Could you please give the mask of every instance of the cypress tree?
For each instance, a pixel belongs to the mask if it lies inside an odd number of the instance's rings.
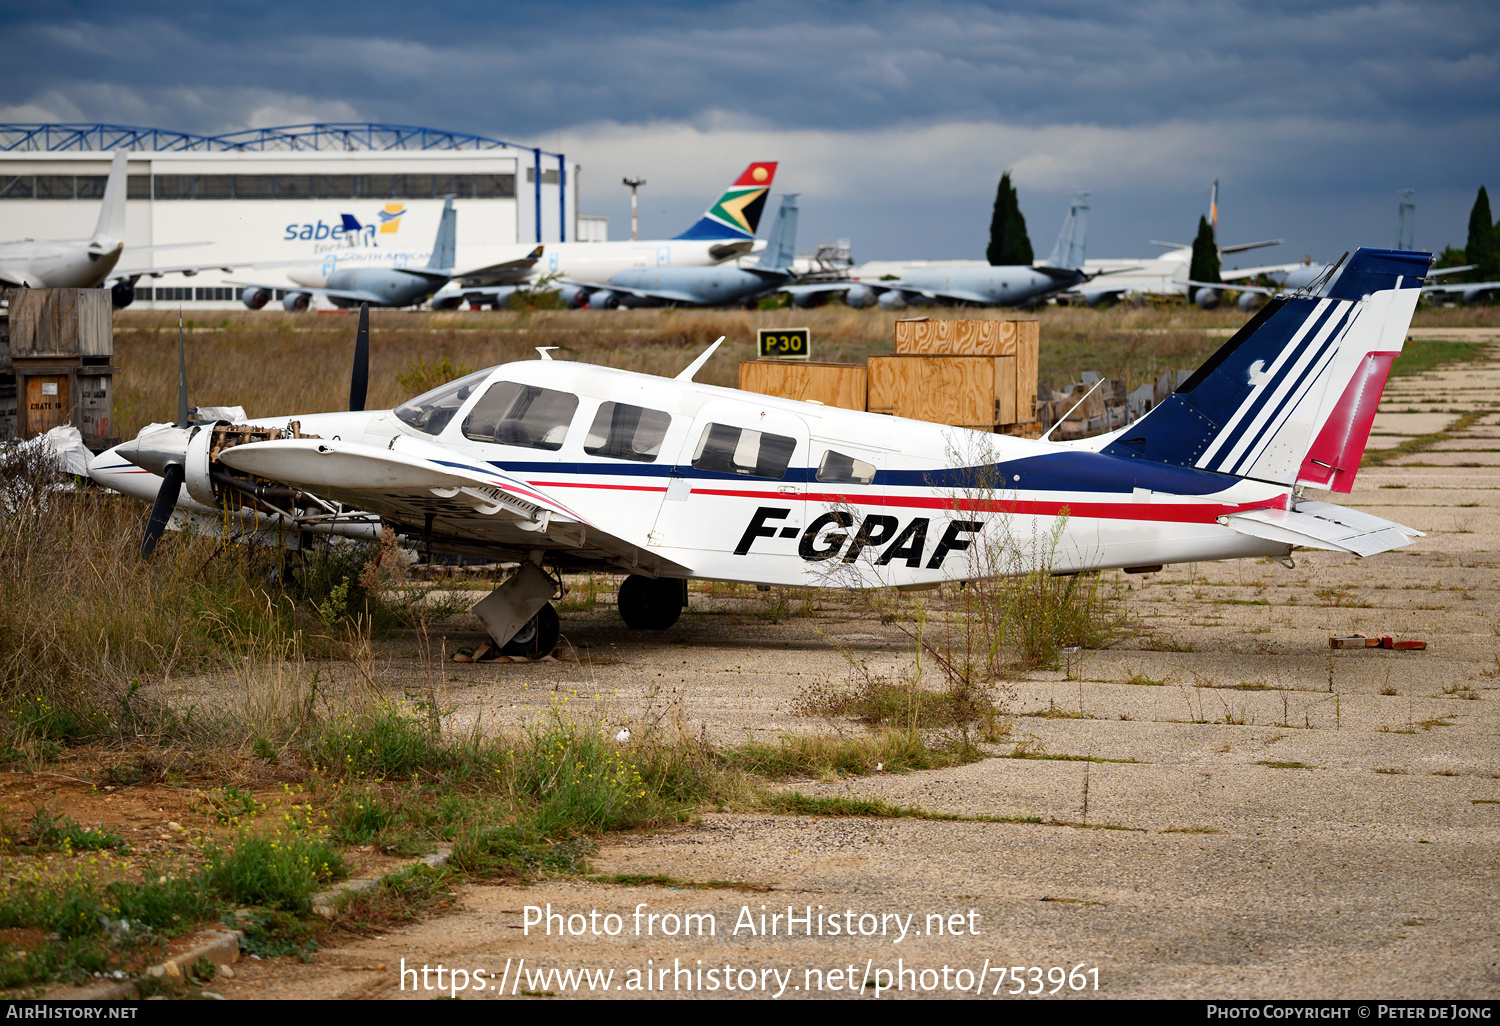
[[[1189,278],[1195,281],[1218,283],[1222,281],[1220,274],[1220,262],[1213,230],[1206,217],[1201,216],[1198,232],[1193,244],[1189,274]]]
[[[1017,194],[1010,180],[1010,173],[1007,169],[1000,179],[993,210],[987,258],[991,266],[1031,266],[1034,256],[1023,216],[1019,209]]]
[[[1470,275],[1471,281],[1491,281],[1500,275],[1500,252],[1486,189],[1481,185],[1470,216],[1468,234],[1465,250],[1466,262],[1477,265]]]

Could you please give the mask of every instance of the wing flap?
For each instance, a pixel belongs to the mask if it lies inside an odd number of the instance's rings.
[[[1422,532],[1359,511],[1320,502],[1300,503],[1295,510],[1262,509],[1231,515],[1225,518],[1228,526],[1248,536],[1295,545],[1352,553],[1361,557],[1401,547],[1422,536]]]

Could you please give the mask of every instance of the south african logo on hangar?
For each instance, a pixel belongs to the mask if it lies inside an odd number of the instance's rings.
[[[758,162],[750,165],[744,172],[707,212],[706,216],[729,228],[751,236],[755,234],[777,166],[777,162]]]

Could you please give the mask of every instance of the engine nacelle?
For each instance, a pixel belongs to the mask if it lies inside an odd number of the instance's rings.
[[[122,309],[132,304],[136,297],[135,284],[128,280],[122,280],[111,287],[111,302],[114,309]]]
[[[243,288],[240,299],[248,309],[257,310],[264,308],[272,297],[272,291],[268,289],[252,287]]]
[[[1462,301],[1464,305],[1488,302],[1491,297],[1491,289],[1475,288],[1473,289],[1466,289],[1462,294]]]
[[[557,290],[559,301],[569,309],[578,309],[587,307],[590,300],[590,290],[574,285],[559,285]]]
[[[432,309],[437,310],[456,310],[462,305],[463,297],[461,294],[452,294],[443,296],[435,296],[431,299],[429,304]]]
[[[882,293],[877,297],[876,304],[880,310],[898,310],[905,309],[908,305],[906,295],[893,289]]]
[[[1265,304],[1267,298],[1260,293],[1247,291],[1241,293],[1237,301],[1237,306],[1240,311],[1249,313],[1257,310]]]
[[[311,294],[304,292],[298,292],[288,291],[283,300],[283,308],[289,312],[303,312],[309,309],[311,301]]]
[[[876,294],[874,290],[861,285],[854,285],[849,288],[845,294],[845,303],[852,308],[861,309],[874,305],[876,301]]]
[[[1096,309],[1101,309],[1112,307],[1118,301],[1118,293],[1104,291],[1091,294],[1087,297],[1088,305]]]
[[[607,289],[602,289],[591,294],[588,299],[587,305],[590,310],[602,310],[616,308],[619,304],[620,297],[615,293]]]
[[[828,293],[807,291],[793,294],[792,299],[793,305],[800,309],[811,309],[822,305],[827,301]]]
[[[184,460],[184,484],[189,495],[193,500],[210,508],[217,508],[219,504],[211,481],[209,454],[214,435],[213,426],[196,428],[187,445]]]
[[[1215,310],[1220,304],[1220,290],[1204,287],[1198,289],[1194,295],[1194,302],[1201,310]]]

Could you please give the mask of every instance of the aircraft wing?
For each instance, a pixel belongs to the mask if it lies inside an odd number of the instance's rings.
[[[1275,295],[1286,290],[1275,290],[1257,286],[1231,282],[1212,283],[1193,280],[1174,280],[1173,284],[1232,291],[1256,293],[1267,296]]]
[[[1240,252],[1282,244],[1285,239],[1276,239],[1240,244],[1219,247],[1219,254],[1224,254]]]
[[[513,260],[496,263],[456,273],[451,277],[467,288],[519,284],[526,282],[533,268],[544,252],[544,245],[537,245],[527,256]]]
[[[304,286],[288,283],[274,284],[239,281],[227,281],[226,284],[238,287],[245,287],[301,293],[354,303],[364,302],[376,306],[384,306],[389,300],[370,291],[358,290],[343,290]]]
[[[243,444],[223,450],[218,459],[231,468],[297,488],[403,524],[412,531],[428,532],[443,547],[500,554],[545,549],[574,553],[580,559],[608,561],[625,568],[685,570],[640,544],[601,530],[559,500],[527,482],[440,446],[398,435],[390,448],[323,439],[286,439]]]
[[[1476,283],[1459,283],[1424,286],[1421,291],[1425,293],[1433,292],[1440,293],[1457,293],[1461,295],[1474,291],[1482,291],[1500,289],[1500,281],[1489,281]]]
[[[1416,538],[1425,536],[1423,532],[1355,510],[1323,502],[1299,502],[1293,510],[1259,509],[1230,515],[1222,521],[1240,533],[1267,540],[1297,545],[1352,553],[1361,557],[1407,545]]]

